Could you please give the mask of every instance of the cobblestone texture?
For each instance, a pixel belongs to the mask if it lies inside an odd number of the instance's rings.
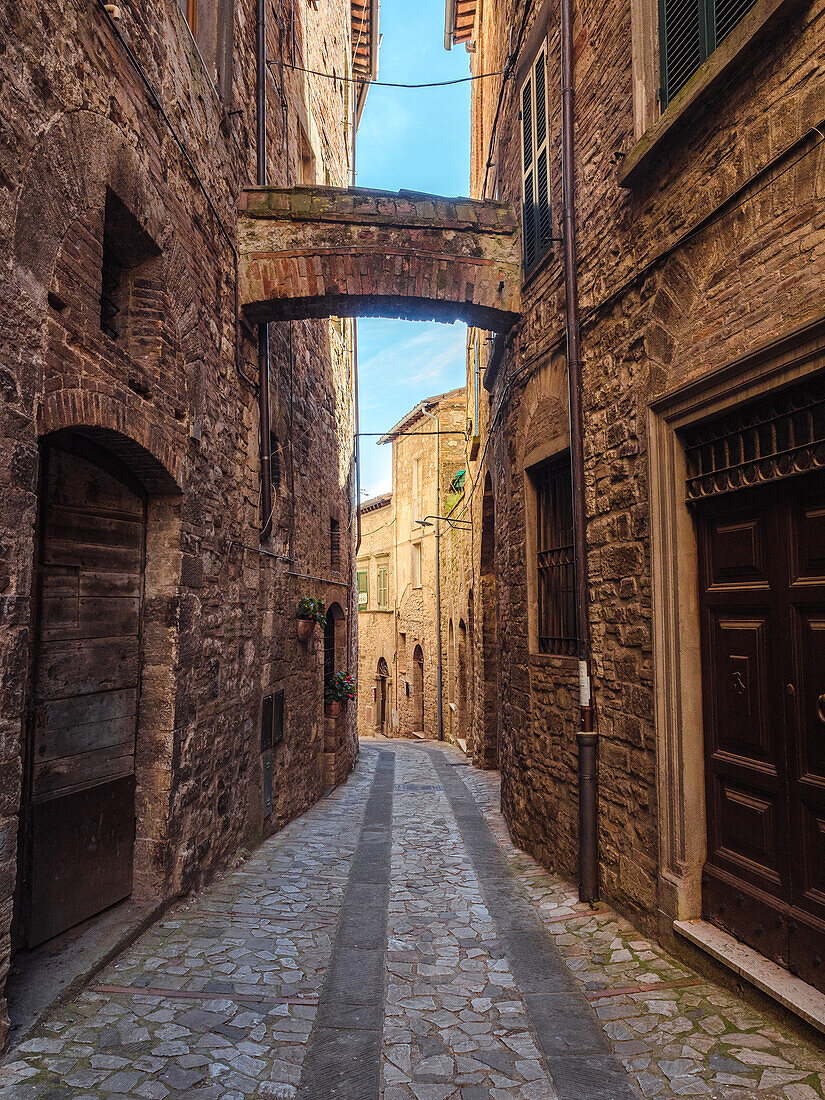
[[[456,751],[382,743],[395,759],[380,1096],[385,1100],[549,1100],[571,1094],[562,1059],[554,1058],[552,1077],[520,991],[430,752],[441,753],[477,801],[515,878],[574,976],[570,1009],[585,996],[639,1097],[710,1097],[716,1100],[813,1100],[825,1096],[823,1054],[766,1020],[732,994],[706,981],[656,947],[604,905],[593,911],[577,902],[574,891],[512,845],[498,807],[498,776],[466,767]],[[151,929],[89,988],[7,1055],[0,1069],[0,1097],[17,1100],[119,1097],[152,1100],[189,1095],[200,1098],[290,1100],[305,1094],[300,1072],[328,969],[347,883],[371,879],[362,868],[351,876],[378,753],[367,743],[352,778],[331,797],[262,845],[252,858]],[[359,1024],[341,1019],[340,1034],[357,1032]],[[601,1091],[578,1094],[584,1100],[612,1095]]]

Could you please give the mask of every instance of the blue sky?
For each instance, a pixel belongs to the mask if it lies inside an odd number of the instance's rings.
[[[470,83],[450,87],[415,90],[371,87],[359,130],[356,157],[357,185],[391,190],[410,189],[452,196],[469,194],[469,121]],[[423,398],[464,384],[466,326],[378,319],[358,319],[361,431],[386,431]],[[412,83],[455,79],[469,75],[469,57],[462,46],[448,53],[443,46],[445,0],[381,0],[380,19],[382,38],[379,56],[379,81]],[[361,439],[361,483],[369,496],[391,488],[391,448],[378,446],[373,438]]]

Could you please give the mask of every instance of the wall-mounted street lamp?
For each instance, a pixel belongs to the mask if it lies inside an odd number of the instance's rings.
[[[443,741],[443,730],[442,667],[443,663],[442,650],[440,561],[440,541],[441,535],[440,522],[447,522],[453,529],[462,530],[472,530],[472,522],[468,520],[454,519],[448,516],[429,515],[414,521],[422,527],[434,527],[436,554],[436,629],[437,651],[437,712],[438,740]]]

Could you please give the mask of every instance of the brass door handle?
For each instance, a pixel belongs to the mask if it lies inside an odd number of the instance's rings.
[[[817,699],[817,714],[820,721],[825,725],[825,692]]]

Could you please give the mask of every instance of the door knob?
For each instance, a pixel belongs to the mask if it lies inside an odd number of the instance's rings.
[[[821,723],[825,724],[825,692],[817,699],[817,714]]]

